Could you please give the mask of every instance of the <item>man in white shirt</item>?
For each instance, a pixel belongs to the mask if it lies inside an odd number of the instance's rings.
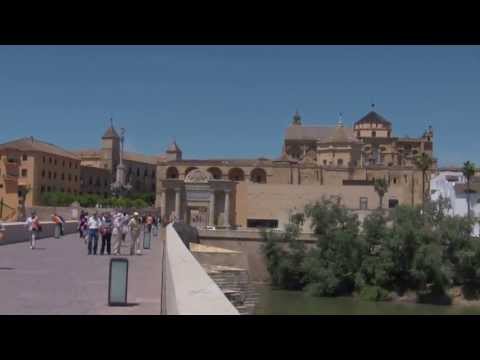
[[[32,212],[30,217],[28,217],[25,224],[26,224],[27,228],[30,233],[30,247],[32,250],[35,249],[35,245],[36,237],[38,236],[38,232],[42,229],[41,228],[38,217],[37,217],[35,212]]]
[[[88,242],[88,255],[91,255],[93,249],[93,255],[96,255],[97,251],[98,243],[98,236],[99,230],[101,226],[102,225],[101,220],[97,215],[97,213],[94,213],[88,220],[89,237]]]
[[[118,213],[114,216],[113,225],[113,229],[112,233],[113,241],[113,254],[116,255],[120,255],[121,247],[122,235],[123,215],[122,213]]]

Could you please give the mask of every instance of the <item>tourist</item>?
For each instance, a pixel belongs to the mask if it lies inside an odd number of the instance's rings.
[[[40,224],[39,220],[35,212],[32,212],[30,217],[27,218],[26,225],[30,234],[30,247],[31,249],[35,249],[35,242],[39,232],[40,232],[42,228]]]
[[[106,213],[103,218],[102,221],[101,230],[102,242],[100,254],[103,255],[106,247],[107,253],[109,256],[111,253],[111,240],[113,228],[113,223],[111,215],[108,213]]]
[[[123,214],[119,212],[114,216],[113,225],[112,235],[113,239],[113,254],[116,255],[120,255],[121,251],[122,234],[123,220]]]
[[[88,240],[88,255],[91,255],[93,250],[93,255],[96,255],[97,251],[98,243],[98,232],[102,224],[101,221],[97,215],[96,211],[88,220],[89,237]]]
[[[60,239],[61,231],[61,220],[59,216],[55,213],[52,216],[52,221],[54,224],[54,237],[58,239],[59,237]]]
[[[122,242],[124,242],[126,241],[126,237],[128,233],[128,226],[129,220],[130,220],[128,215],[124,211],[122,219],[122,228],[121,230]]]
[[[146,217],[145,221],[145,225],[146,225],[144,229],[145,229],[146,236],[150,236],[150,241],[151,239],[153,226],[154,224],[154,219],[149,213]]]
[[[59,218],[61,222],[60,226],[61,234],[63,237],[64,235],[64,231],[65,223],[66,223],[64,219],[61,215],[58,215]]]
[[[80,239],[82,239],[83,238],[85,243],[87,242],[87,238],[88,222],[88,213],[83,213],[83,211],[80,217],[79,225],[78,230],[79,228]]]
[[[128,226],[130,234],[131,239],[130,250],[130,255],[134,255],[135,252],[137,255],[141,255],[140,244],[141,222],[138,211],[133,214],[133,218],[129,221]]]
[[[4,223],[0,223],[0,241],[3,240],[5,233],[5,228],[3,224]]]

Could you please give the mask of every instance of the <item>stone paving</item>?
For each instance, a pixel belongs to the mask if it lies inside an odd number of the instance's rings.
[[[74,315],[93,314],[112,314],[123,315],[160,314],[161,272],[161,259],[163,247],[163,236],[151,240],[151,250],[143,250],[143,255],[137,256],[121,255],[129,260],[128,299],[129,307],[108,307],[108,277],[110,256],[88,256],[86,243],[76,234],[70,234],[59,239],[49,238],[37,240],[37,249],[31,250],[28,242],[0,246],[0,315],[13,314],[70,314]],[[129,254],[128,240],[122,248],[122,254]]]

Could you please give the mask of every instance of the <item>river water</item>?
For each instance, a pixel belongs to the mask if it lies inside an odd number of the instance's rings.
[[[371,302],[345,297],[330,298],[312,297],[301,291],[296,291],[276,290],[263,286],[258,288],[260,296],[256,311],[257,315],[480,315],[480,307],[452,306],[429,305],[419,304],[396,304],[385,302]]]

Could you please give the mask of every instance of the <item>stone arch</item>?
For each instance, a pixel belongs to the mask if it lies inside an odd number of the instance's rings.
[[[188,167],[185,171],[185,176],[187,176],[189,172],[194,171],[192,170],[196,170],[199,168],[195,167]]]
[[[221,169],[217,167],[211,167],[207,169],[207,173],[208,171],[212,176],[213,179],[217,179],[218,180],[222,179],[223,175]]]
[[[251,182],[256,183],[260,183],[265,184],[267,181],[267,175],[265,170],[261,168],[256,168],[252,170],[250,174],[250,178]]]
[[[177,168],[175,167],[169,167],[166,172],[166,178],[169,179],[178,179],[179,177],[179,173]]]
[[[244,181],[245,179],[244,171],[240,168],[233,168],[229,170],[228,175],[229,180],[234,181]]]

